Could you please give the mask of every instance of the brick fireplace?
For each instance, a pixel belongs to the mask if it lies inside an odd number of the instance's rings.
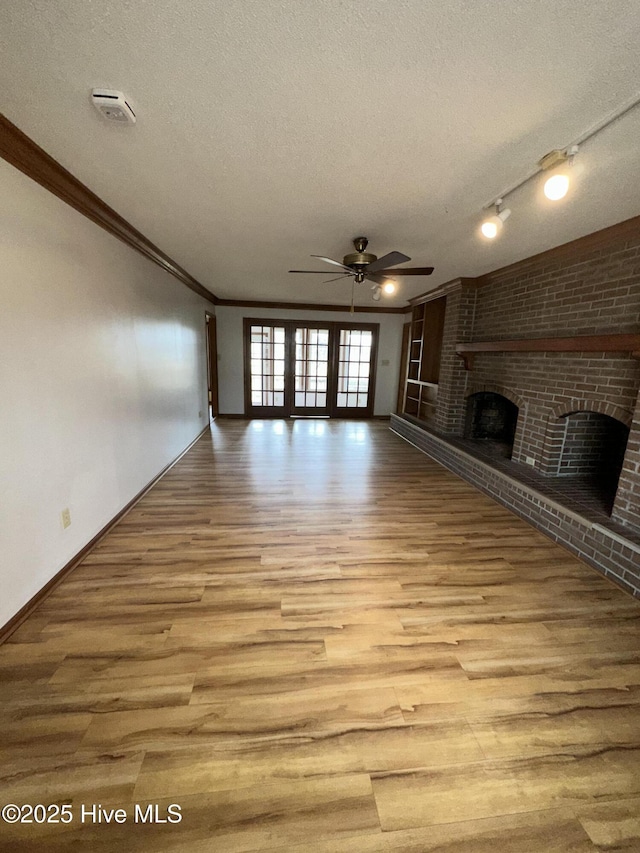
[[[392,416],[392,429],[519,513],[556,540],[562,542],[636,595],[640,593],[640,346],[640,216],[477,279],[457,279],[422,300],[446,299],[438,379],[428,389],[434,404],[421,416]]]
[[[491,453],[510,459],[512,454],[519,409],[517,405],[501,394],[489,391],[481,391],[467,396],[464,436],[470,440],[483,443],[486,450]]]

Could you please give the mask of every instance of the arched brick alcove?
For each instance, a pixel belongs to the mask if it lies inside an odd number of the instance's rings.
[[[552,410],[550,418],[560,419],[578,412],[592,412],[608,416],[619,421],[629,428],[631,427],[633,413],[628,410],[609,402],[587,398],[581,398],[564,401],[556,405]]]
[[[609,402],[587,398],[575,398],[562,401],[552,408],[547,419],[543,449],[540,464],[540,472],[548,476],[556,476],[560,474],[562,452],[565,444],[568,417],[577,413],[593,413],[607,416],[616,420],[630,429],[632,421],[632,412]]]
[[[631,413],[624,409],[602,400],[574,399],[557,404],[552,410],[548,419],[542,458],[541,471],[548,476],[572,478],[587,492],[600,498],[603,508],[610,512],[614,502],[624,458],[632,418]]]

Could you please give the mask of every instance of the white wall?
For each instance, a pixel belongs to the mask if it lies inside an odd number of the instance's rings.
[[[380,323],[380,331],[378,347],[374,415],[387,415],[396,409],[396,405],[404,315],[367,313],[332,312],[216,306],[218,344],[219,402],[220,414],[242,414],[244,410],[243,369],[243,317],[255,318],[368,323]]]
[[[0,159],[0,399],[0,625],[4,624],[168,463],[187,446],[207,423],[205,336],[205,310],[213,307],[160,269]],[[59,513],[67,506],[71,511],[72,525],[63,531]]]

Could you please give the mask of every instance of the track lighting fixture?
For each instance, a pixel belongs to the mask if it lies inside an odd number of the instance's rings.
[[[505,188],[500,194],[482,208],[486,211],[495,206],[496,213],[483,222],[480,229],[483,236],[488,239],[494,239],[500,232],[506,219],[510,214],[510,209],[500,210],[504,198],[518,190],[542,172],[546,173],[543,189],[544,195],[551,201],[556,201],[565,197],[573,179],[583,172],[583,165],[574,161],[580,146],[621,118],[640,104],[640,93],[636,95],[586,131],[565,148],[552,150],[539,161],[536,167],[518,181]]]
[[[374,285],[372,288],[372,297],[374,301],[379,301],[381,298],[381,291],[382,289],[380,285]]]
[[[564,150],[554,150],[541,159],[538,164],[542,170],[549,173],[543,188],[544,194],[550,201],[556,201],[564,198],[568,191],[571,177],[577,175],[577,169],[573,162],[578,151],[578,146],[574,145]]]
[[[502,229],[504,223],[511,213],[510,209],[501,210],[502,200],[500,197],[495,203],[495,215],[490,217],[483,222],[481,226],[481,232],[484,237],[488,239],[494,239]]]

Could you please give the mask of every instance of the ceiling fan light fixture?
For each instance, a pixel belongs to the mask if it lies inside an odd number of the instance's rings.
[[[336,281],[342,278],[351,279],[352,286],[368,281],[372,282],[372,297],[375,301],[379,301],[383,294],[390,295],[396,293],[398,285],[396,279],[387,276],[425,276],[433,273],[434,267],[402,267],[398,269],[394,269],[397,265],[412,261],[409,256],[398,251],[391,251],[380,257],[365,251],[369,242],[366,237],[358,237],[353,240],[353,245],[356,251],[346,255],[341,262],[322,255],[310,255],[314,258],[329,264],[334,267],[339,267],[341,271],[337,278],[329,279],[326,283]],[[295,269],[288,272],[296,274],[304,274],[327,275],[321,270],[301,270]]]

